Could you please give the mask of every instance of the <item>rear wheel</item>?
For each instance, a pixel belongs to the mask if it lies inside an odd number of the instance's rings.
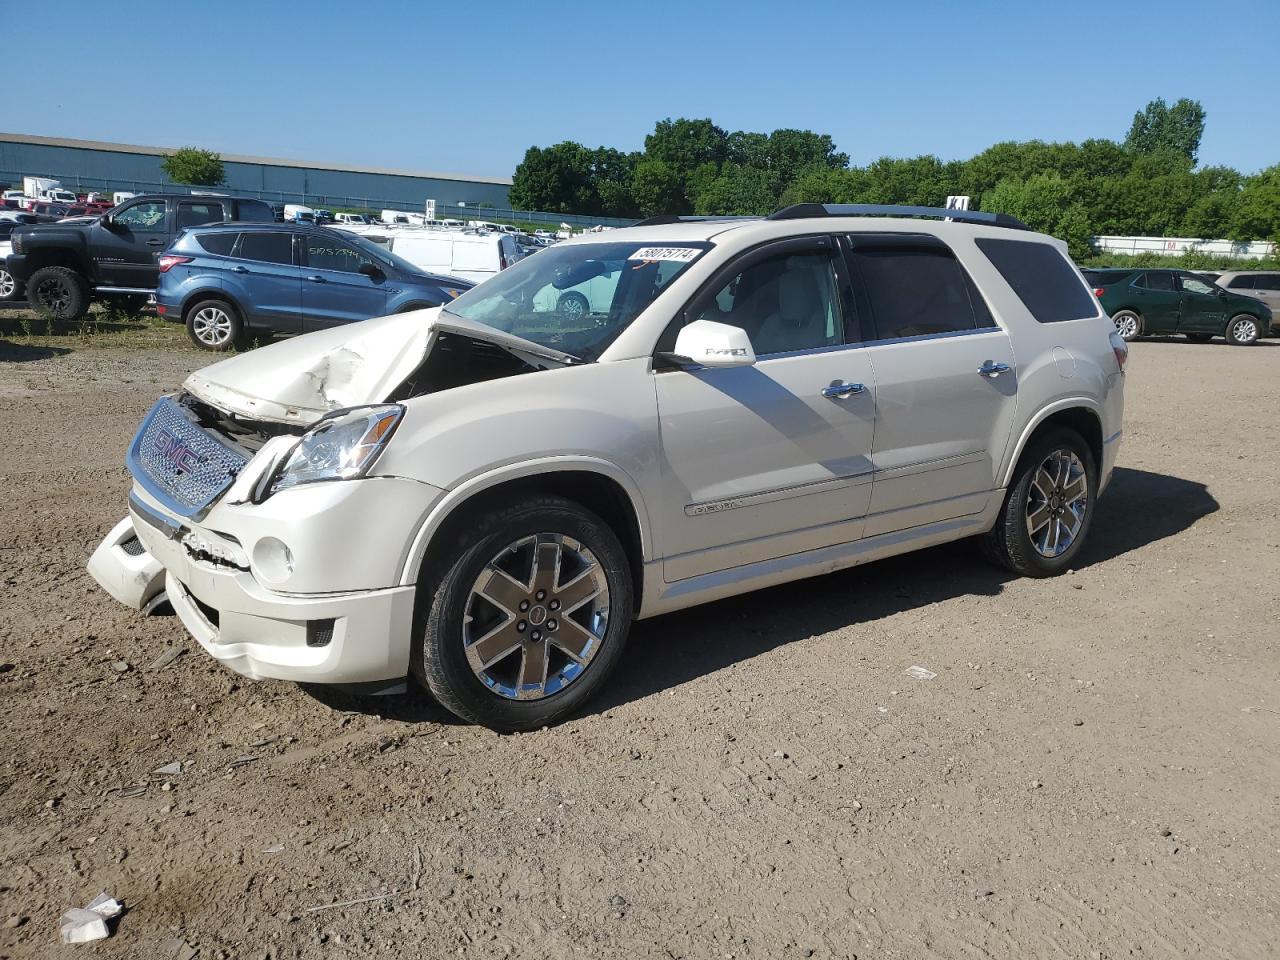
[[[1260,325],[1256,318],[1246,314],[1234,316],[1229,322],[1226,331],[1226,338],[1229,343],[1240,346],[1246,346],[1254,344],[1260,336]]]
[[[1070,429],[1053,429],[1033,440],[1021,458],[995,526],[984,538],[983,546],[988,558],[1022,576],[1047,577],[1062,573],[1071,566],[1083,545],[1091,523],[1097,485],[1097,469],[1091,450],[1079,434]]]
[[[431,603],[421,614],[411,664],[415,674],[441,704],[463,719],[502,731],[534,729],[556,721],[594,695],[618,661],[629,633],[633,607],[631,570],[617,536],[599,517],[577,504],[559,497],[541,496],[517,502],[466,527],[436,570],[425,570],[419,593]]]
[[[225,351],[243,344],[243,325],[238,313],[226,300],[206,300],[195,303],[188,309],[185,322],[190,339],[200,349],[211,351]]]
[[[1130,310],[1121,310],[1112,317],[1117,333],[1126,341],[1134,340],[1141,335],[1142,327],[1141,317],[1135,312]]]
[[[32,308],[46,318],[64,321],[77,321],[88,313],[90,302],[88,284],[78,272],[68,267],[54,266],[40,269],[34,272],[29,279],[27,289]]]
[[[17,282],[12,275],[0,266],[0,303],[17,301],[22,299],[25,291],[23,285]]]

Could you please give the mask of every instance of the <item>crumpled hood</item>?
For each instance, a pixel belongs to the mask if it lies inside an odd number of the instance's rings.
[[[538,366],[555,367],[574,362],[574,358],[488,326],[443,313],[439,307],[376,318],[295,337],[226,359],[191,374],[183,385],[188,392],[226,412],[253,419],[307,425],[336,409],[381,402],[420,365],[442,331],[491,342]]]

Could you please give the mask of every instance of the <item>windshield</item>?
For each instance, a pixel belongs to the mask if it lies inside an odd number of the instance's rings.
[[[348,234],[344,232],[344,238],[358,246],[361,250],[382,263],[413,275],[427,275],[423,269],[400,257],[383,246],[363,236],[352,233]]]
[[[704,242],[684,243],[680,246],[617,242],[567,245],[547,248],[501,272],[447,305],[446,312],[499,329],[585,360],[594,360],[668,285],[710,246]]]

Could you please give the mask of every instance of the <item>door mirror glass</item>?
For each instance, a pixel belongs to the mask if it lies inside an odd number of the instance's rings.
[[[706,367],[734,367],[755,365],[756,356],[749,337],[745,330],[740,327],[708,320],[698,320],[683,327],[677,338],[674,352],[677,356]]]

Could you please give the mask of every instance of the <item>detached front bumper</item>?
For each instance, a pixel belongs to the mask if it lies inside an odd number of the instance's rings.
[[[207,653],[236,673],[255,679],[273,678],[300,682],[362,684],[400,680],[408,674],[416,587],[398,585],[403,556],[418,523],[440,491],[410,480],[378,479],[322,485],[288,501],[280,494],[276,503],[216,505],[199,523],[177,516],[136,486],[130,497],[130,514],[110,532],[89,560],[89,573],[118,601],[142,611],[166,598],[187,630]],[[306,593],[267,587],[253,560],[255,543],[272,536],[281,538],[297,549],[296,572]],[[363,530],[354,536],[353,524],[363,517]],[[396,584],[388,587],[366,587],[378,582]]]

